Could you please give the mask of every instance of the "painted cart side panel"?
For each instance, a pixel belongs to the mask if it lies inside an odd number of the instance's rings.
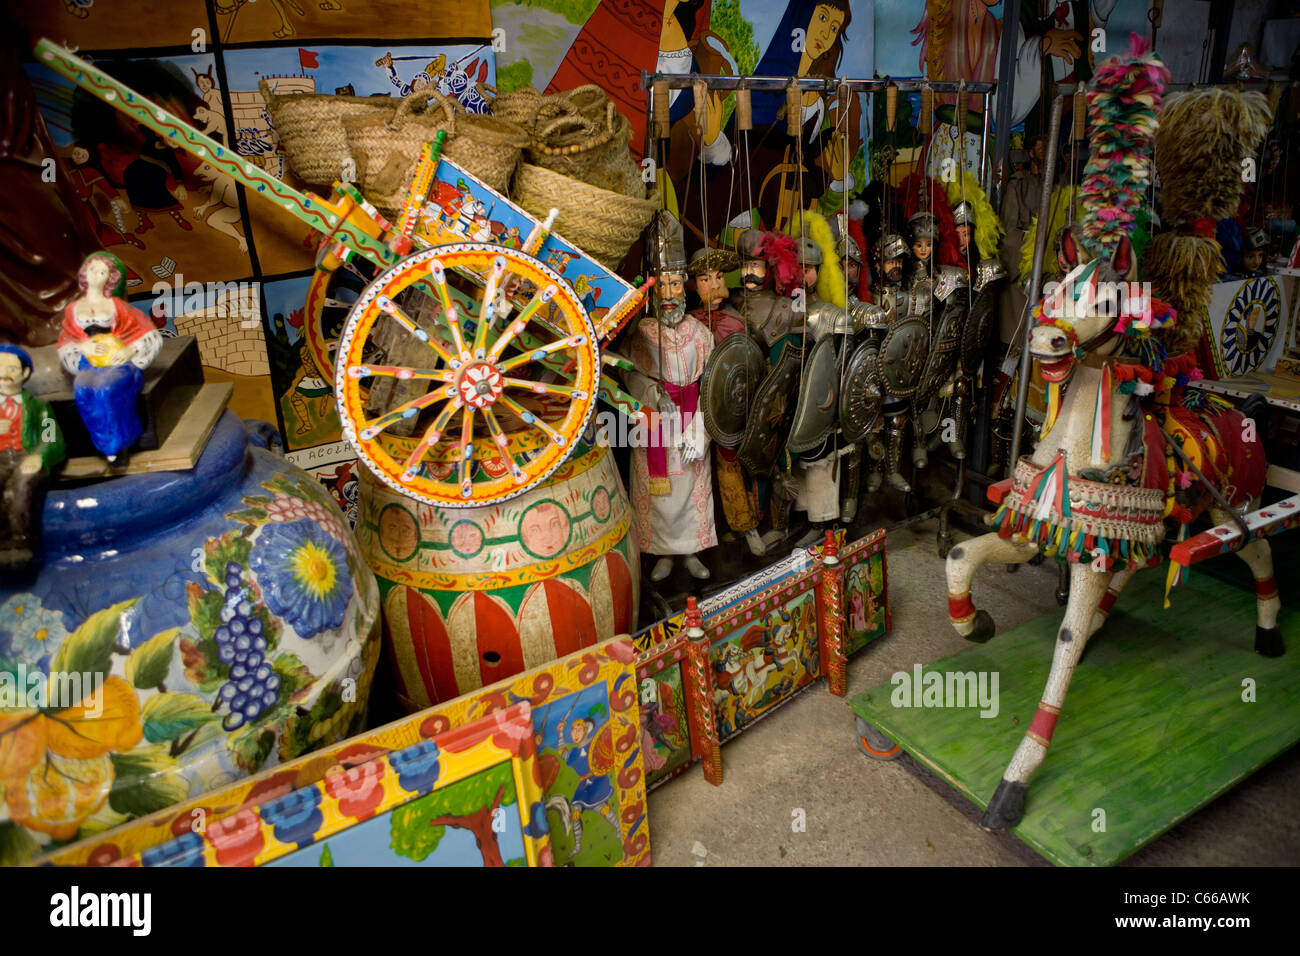
[[[397,865],[404,861],[442,865],[550,865],[551,857],[538,778],[530,704],[523,702],[460,727],[331,775],[269,801],[211,822],[201,833],[189,833],[116,862],[116,866],[242,866],[305,862],[304,856],[315,849],[318,865]],[[463,831],[473,842],[456,837],[441,855],[436,852],[449,830]]]
[[[271,772],[243,780],[44,856],[39,862],[60,865],[104,865],[191,831],[199,820],[206,824],[317,782],[337,768],[352,768],[527,700],[535,717],[534,739],[551,825],[562,824],[561,809],[579,804],[578,821],[584,825],[580,849],[574,854],[574,840],[560,828],[561,845],[554,850],[560,865],[649,865],[650,851],[636,693],[635,652],[628,638],[616,638],[291,762]],[[573,752],[571,731],[567,748],[557,748],[556,724],[561,720],[592,719],[588,764],[583,768],[581,755],[567,761]],[[609,791],[605,814],[584,805]],[[606,705],[608,714],[591,716],[596,705]],[[607,815],[612,812],[618,827],[614,833]]]

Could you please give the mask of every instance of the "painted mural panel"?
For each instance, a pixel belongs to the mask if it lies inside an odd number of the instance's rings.
[[[692,752],[692,738],[687,697],[689,693],[687,672],[688,652],[686,639],[682,637],[659,646],[638,656],[638,671],[642,753],[646,771],[647,788],[651,789],[685,770],[698,756]]]

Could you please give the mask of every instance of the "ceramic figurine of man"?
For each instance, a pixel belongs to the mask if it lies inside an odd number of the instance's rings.
[[[63,367],[74,379],[74,396],[79,411],[94,445],[111,464],[123,465],[125,453],[138,439],[142,430],[135,403],[143,385],[143,372],[152,362],[163,345],[161,335],[150,320],[120,297],[124,287],[122,264],[108,252],[96,252],[87,257],[78,273],[78,285],[81,295],[65,308],[57,351]]]
[[[738,268],[741,263],[737,254],[726,249],[700,248],[691,258],[688,268],[692,288],[699,300],[699,306],[689,314],[711,330],[715,346],[731,334],[746,332],[745,319],[727,303],[728,291],[724,274]],[[715,473],[724,516],[732,532],[744,535],[749,548],[755,556],[765,554],[765,545],[757,529],[758,521],[754,480],[747,474],[737,458],[737,449],[715,445]]]
[[[0,568],[9,570],[22,568],[30,563],[40,544],[40,493],[51,471],[64,458],[64,439],[49,404],[22,389],[32,373],[32,362],[27,352],[17,346],[0,344],[0,488],[3,492],[3,506],[0,510]]]
[[[632,498],[635,506],[637,535],[643,553],[661,555],[652,569],[651,580],[660,582],[672,572],[675,557],[683,557],[686,568],[696,579],[706,579],[711,575],[696,555],[717,543],[713,512],[709,440],[699,408],[699,382],[715,339],[707,326],[687,313],[685,302],[686,262],[680,223],[667,212],[660,214],[655,238],[656,282],[653,291],[655,314],[641,319],[633,338],[630,357],[638,372],[629,374],[629,388],[634,397],[654,411],[648,446],[632,449]]]

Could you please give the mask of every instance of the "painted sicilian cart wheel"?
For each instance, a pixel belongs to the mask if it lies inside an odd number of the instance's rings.
[[[553,270],[522,251],[481,243],[449,243],[410,255],[376,277],[353,304],[339,339],[335,372],[335,393],[344,434],[373,473],[388,486],[425,503],[442,507],[476,507],[505,501],[539,485],[568,458],[592,415],[601,368],[594,325],[566,282]],[[419,344],[416,364],[390,362],[379,331],[393,323]],[[405,385],[405,400],[378,409],[370,398],[375,383],[384,377]]]

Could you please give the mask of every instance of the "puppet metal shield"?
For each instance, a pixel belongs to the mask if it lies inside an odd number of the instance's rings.
[[[895,323],[885,335],[880,347],[880,362],[882,377],[888,395],[893,398],[908,398],[917,390],[930,342],[929,330],[926,322],[921,317],[911,316]]]
[[[975,296],[971,309],[962,331],[961,355],[961,365],[968,373],[972,373],[978,368],[991,337],[995,316],[996,287],[987,287]]]
[[[841,384],[839,407],[840,427],[846,441],[855,442],[863,440],[881,420],[884,397],[884,393],[879,364],[878,343],[869,341],[859,345],[846,364]]]
[[[734,448],[741,442],[750,413],[751,401],[769,370],[763,349],[745,333],[737,331],[725,337],[712,351],[707,359],[700,383],[700,406],[706,430],[712,439],[721,447]]]
[[[800,453],[809,451],[821,444],[834,428],[838,403],[839,375],[836,351],[836,338],[828,336],[817,340],[804,364],[799,390],[799,395],[787,445],[791,452]]]
[[[963,295],[951,295],[946,302],[942,303],[938,327],[925,358],[923,370],[916,394],[919,402],[923,403],[936,394],[956,372],[962,330],[967,313],[967,298]]]
[[[800,369],[803,351],[800,347],[788,344],[782,350],[776,366],[772,368],[756,392],[742,439],[737,451],[738,460],[749,473],[756,476],[770,474],[784,445],[794,413]]]

